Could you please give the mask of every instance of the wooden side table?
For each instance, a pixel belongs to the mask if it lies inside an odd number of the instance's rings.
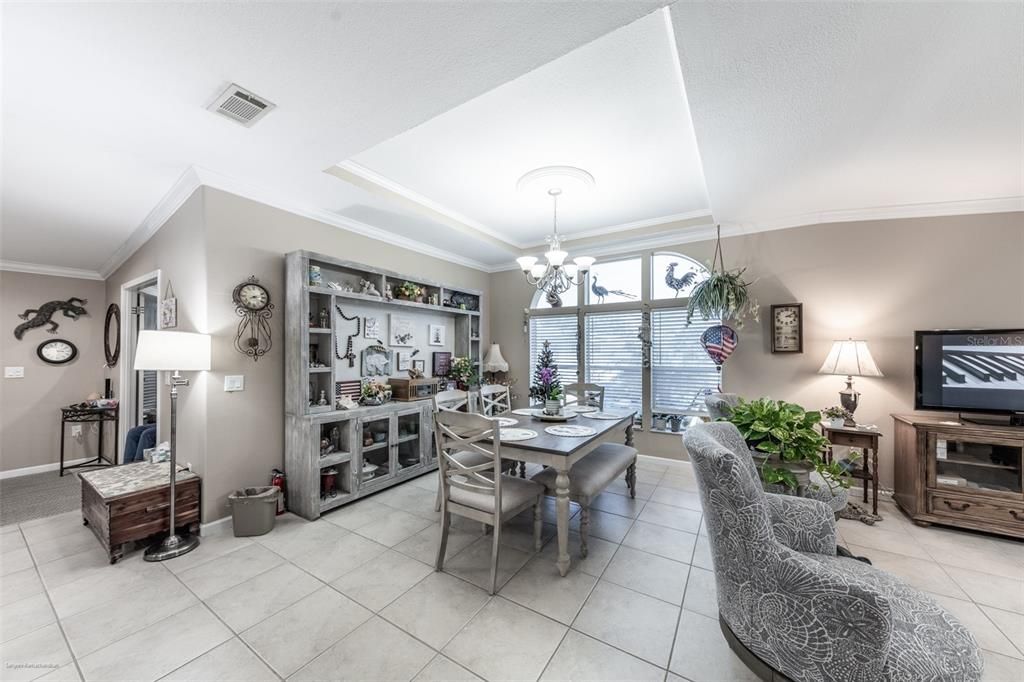
[[[827,459],[830,463],[833,458],[832,446],[844,446],[863,449],[864,453],[861,470],[855,469],[849,472],[850,477],[863,480],[863,501],[867,504],[869,483],[872,490],[872,513],[877,515],[878,505],[878,460],[879,440],[882,434],[877,430],[858,427],[833,427],[826,423],[821,423],[823,436],[830,441],[830,445],[827,455]]]
[[[79,474],[82,484],[82,506],[83,524],[89,526],[107,551],[110,564],[116,563],[122,556],[124,544],[169,531],[169,463],[138,462]],[[176,482],[175,528],[188,526],[191,533],[198,534],[200,514],[200,476],[188,470],[178,470]]]

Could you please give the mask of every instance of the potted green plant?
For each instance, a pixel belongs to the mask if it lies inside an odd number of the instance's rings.
[[[406,281],[397,287],[396,296],[401,299],[413,301],[422,300],[423,291],[421,287],[409,281]]]
[[[360,404],[367,406],[372,406],[381,405],[389,401],[392,396],[391,386],[387,384],[377,382],[371,380],[364,383],[361,388],[361,395]]]
[[[687,311],[687,325],[691,322],[694,315],[710,320],[721,320],[723,324],[730,320],[735,321],[737,328],[743,328],[743,317],[750,316],[757,322],[760,316],[757,301],[749,294],[748,287],[752,284],[743,278],[746,269],[725,270],[721,245],[720,226],[717,226],[718,232],[715,254],[710,265],[710,275],[705,279],[694,286],[690,294]]]
[[[809,473],[816,470],[831,488],[850,486],[843,470],[836,462],[828,463],[821,456],[829,442],[815,428],[821,420],[821,412],[805,411],[800,405],[764,398],[751,401],[740,400],[727,420],[737,427],[758,460],[762,479],[766,483],[776,483],[792,489],[809,486]]]
[[[833,428],[841,428],[847,425],[852,418],[852,413],[840,406],[831,406],[822,411],[822,414],[829,419],[830,426]]]

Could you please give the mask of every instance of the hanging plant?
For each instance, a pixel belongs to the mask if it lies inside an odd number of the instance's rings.
[[[743,279],[745,268],[728,271],[724,268],[720,231],[720,226],[717,226],[717,238],[715,252],[711,265],[711,273],[708,278],[698,283],[690,293],[687,315],[687,324],[691,323],[693,316],[697,315],[705,319],[718,319],[724,321],[735,321],[737,328],[743,328],[743,318],[749,316],[755,321],[759,321],[759,309],[757,301],[748,293],[748,288],[752,283]]]

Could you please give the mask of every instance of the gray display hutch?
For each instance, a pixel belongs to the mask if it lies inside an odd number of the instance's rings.
[[[431,470],[437,466],[433,450],[432,400],[389,402],[382,405],[344,410],[335,409],[336,382],[362,380],[359,358],[350,369],[348,360],[337,357],[345,353],[348,335],[353,333],[355,322],[337,324],[336,304],[365,320],[365,314],[379,314],[380,336],[387,346],[391,313],[406,315],[440,324],[447,329],[445,348],[423,345],[415,359],[424,359],[428,378],[432,373],[431,350],[445,350],[457,357],[469,356],[477,365],[480,360],[480,318],[481,292],[426,280],[306,251],[297,251],[286,255],[285,368],[286,471],[288,510],[312,521],[326,511]],[[440,302],[451,300],[453,294],[476,310],[385,298],[359,292],[362,279],[371,282],[379,293],[408,281],[419,285]],[[336,496],[321,496],[321,470],[337,469]],[[310,285],[310,265],[319,267],[323,286]],[[392,362],[390,377],[408,376]],[[360,335],[355,349],[375,342]],[[319,326],[323,310],[328,310],[329,326]],[[321,455],[323,439],[330,441],[330,453]],[[338,290],[327,286],[330,281],[354,291]],[[322,391],[330,405],[317,405]],[[311,360],[323,363],[324,367],[311,367]],[[411,351],[407,347],[388,350]]]

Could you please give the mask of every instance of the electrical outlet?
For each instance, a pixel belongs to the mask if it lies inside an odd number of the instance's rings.
[[[244,390],[244,375],[228,375],[224,377],[224,392],[235,392]]]
[[[71,427],[71,436],[75,438],[82,438],[82,424],[73,424]]]
[[[24,378],[24,367],[6,366],[4,369],[4,378]]]

